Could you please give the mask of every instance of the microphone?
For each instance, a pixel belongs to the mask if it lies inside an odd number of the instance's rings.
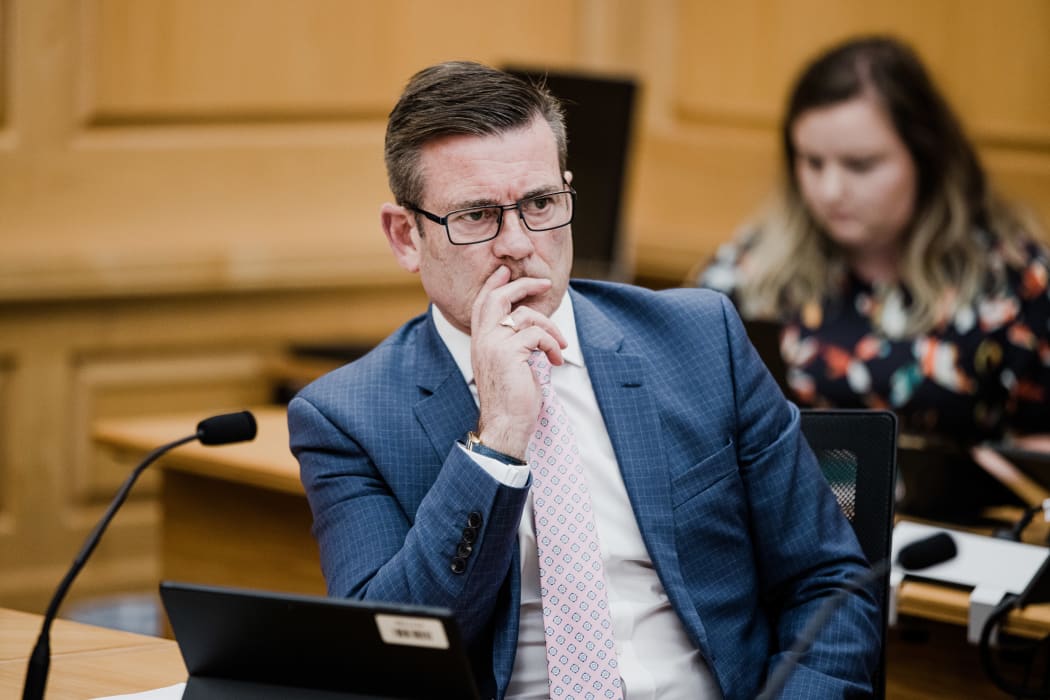
[[[199,422],[195,433],[158,447],[149,453],[135,468],[122,485],[99,522],[88,536],[69,570],[59,584],[46,610],[40,634],[29,661],[23,689],[23,700],[41,700],[44,694],[50,662],[49,630],[58,610],[73,580],[82,568],[100,540],[104,531],[127,496],[132,486],[141,473],[158,458],[175,447],[194,441],[199,441],[205,445],[219,445],[252,440],[256,437],[257,427],[254,416],[248,411],[212,416]]]
[[[824,602],[799,635],[782,662],[771,675],[756,700],[773,700],[783,688],[792,672],[811,645],[831,614],[840,606],[847,596],[866,586],[887,573],[894,563],[888,558],[879,562],[861,576],[838,591]],[[957,548],[954,540],[949,533],[943,531],[903,546],[898,554],[897,563],[906,570],[921,570],[950,560],[957,555]]]
[[[257,428],[256,422],[252,413],[248,411],[216,415],[198,422],[195,438],[199,440],[203,445],[212,446],[252,440],[256,436]]]
[[[954,540],[948,532],[943,531],[915,541],[901,548],[897,560],[901,567],[907,570],[921,570],[953,559],[957,554],[957,548]]]

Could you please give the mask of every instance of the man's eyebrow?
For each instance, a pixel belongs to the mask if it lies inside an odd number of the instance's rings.
[[[456,203],[450,207],[449,211],[456,211],[464,209],[469,209],[479,207],[494,206],[501,203],[490,198],[481,199],[469,200]]]
[[[505,205],[504,203],[490,198],[482,198],[478,199],[461,201],[450,205],[447,211],[450,212],[481,207]],[[534,188],[526,192],[518,201],[529,199],[535,197],[560,191],[566,188],[560,184],[558,185],[547,185]]]
[[[566,189],[563,185],[560,184],[556,186],[545,186],[533,189],[526,193],[521,199],[526,199],[556,192]]]

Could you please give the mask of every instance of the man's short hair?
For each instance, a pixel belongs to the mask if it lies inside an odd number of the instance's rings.
[[[533,84],[513,75],[475,62],[451,61],[426,68],[413,75],[389,116],[385,141],[385,159],[390,188],[398,204],[422,205],[423,185],[419,164],[420,151],[425,144],[437,138],[458,135],[488,136],[526,127],[538,116],[543,117],[551,127],[557,143],[560,171],[567,167],[567,139],[562,104],[541,84]]]

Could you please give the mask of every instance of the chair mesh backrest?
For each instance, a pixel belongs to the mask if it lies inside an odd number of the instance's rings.
[[[827,480],[852,526],[868,559],[873,563],[883,560],[890,555],[896,470],[896,417],[889,411],[844,410],[802,410],[801,417],[802,432],[816,455]]]
[[[891,412],[870,410],[803,410],[801,418],[802,432],[813,450],[842,511],[851,524],[866,557],[873,564],[891,557],[891,545],[896,474],[897,434],[896,418]],[[889,576],[888,571],[877,591],[882,613],[883,641],[885,637]],[[884,694],[884,655],[875,680],[875,696],[880,699]]]
[[[816,455],[824,475],[837,499],[840,508],[852,525],[856,517],[856,486],[858,457],[853,451],[844,449],[832,449],[819,451]]]

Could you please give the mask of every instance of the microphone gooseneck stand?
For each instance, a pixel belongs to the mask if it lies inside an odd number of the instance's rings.
[[[23,690],[23,700],[43,700],[50,663],[50,650],[49,631],[60,605],[74,580],[98,544],[106,528],[127,497],[134,483],[143,471],[158,458],[175,447],[198,440],[204,445],[217,445],[254,439],[256,431],[256,423],[251,413],[245,412],[225,414],[205,419],[198,424],[196,433],[163,445],[150,452],[133,470],[119,489],[103,516],[87,538],[68,571],[59,584],[46,610],[40,634],[29,660]]]

